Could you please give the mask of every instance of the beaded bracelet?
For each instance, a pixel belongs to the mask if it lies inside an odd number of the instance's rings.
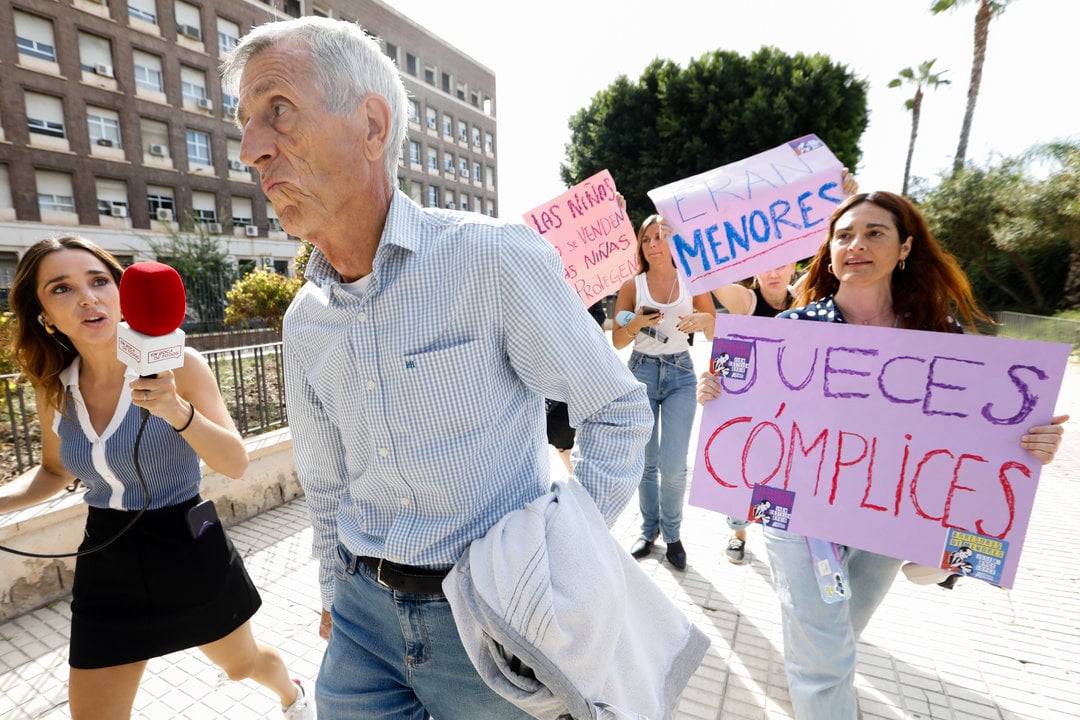
[[[187,429],[190,425],[194,417],[195,413],[195,409],[193,404],[189,400],[190,413],[186,423],[182,427],[178,428],[173,427],[175,432],[181,433]]]

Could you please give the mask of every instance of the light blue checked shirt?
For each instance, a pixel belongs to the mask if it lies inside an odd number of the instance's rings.
[[[632,496],[643,470],[643,450],[652,429],[652,415],[643,385],[636,381],[566,281],[558,252],[532,229],[468,213],[418,208],[404,193],[395,192],[367,287],[357,295],[340,285],[339,276],[318,250],[313,251],[305,273],[308,280],[287,312],[284,323],[286,397],[298,471],[312,519],[324,609],[333,601],[333,567],[338,541],[356,554],[412,565],[449,567],[472,541],[484,535],[498,519],[549,491],[550,479],[543,398],[567,400],[572,424],[579,427],[577,473],[610,525]]]

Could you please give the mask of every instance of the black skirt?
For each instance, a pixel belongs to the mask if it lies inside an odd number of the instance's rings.
[[[222,639],[252,617],[262,601],[246,571],[241,558],[219,523],[208,528],[196,541],[187,528],[186,511],[200,500],[198,496],[175,506],[145,512],[134,525],[108,547],[77,559],[73,586],[72,621],[69,662],[72,667],[86,669],[108,667],[147,659]],[[79,549],[91,548],[114,536],[133,517],[133,512],[90,508],[86,526],[86,538]]]

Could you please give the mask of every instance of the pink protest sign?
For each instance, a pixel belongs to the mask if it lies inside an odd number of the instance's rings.
[[[845,198],[841,187],[842,165],[821,140],[811,134],[754,156],[647,192],[673,231],[669,241],[676,264],[695,295],[813,255],[824,236],[832,210]]]
[[[710,369],[721,378],[723,393],[703,407],[690,504],[813,537],[935,567],[943,567],[1006,587],[1012,587],[1042,465],[1018,444],[1029,427],[1050,423],[1070,349],[1069,345],[967,335],[718,314]]]
[[[609,170],[603,170],[550,201],[525,214],[524,219],[559,250],[565,269],[566,279],[586,305],[590,306],[619,289],[622,283],[637,274],[636,237],[628,216],[618,207],[614,182]]]

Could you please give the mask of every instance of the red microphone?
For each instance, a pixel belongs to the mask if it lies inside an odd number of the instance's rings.
[[[148,261],[133,264],[123,272],[119,286],[119,298],[121,311],[126,321],[118,325],[117,357],[141,376],[153,376],[158,372],[183,366],[185,335],[179,328],[186,315],[186,295],[182,280],[174,268],[158,262]]]

